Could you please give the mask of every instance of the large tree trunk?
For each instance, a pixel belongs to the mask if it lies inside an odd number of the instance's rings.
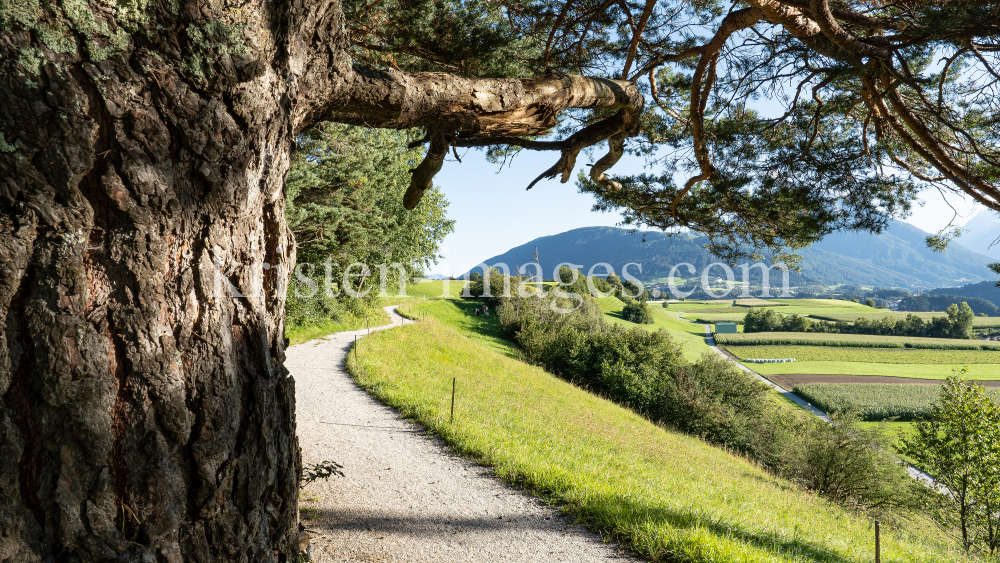
[[[294,385],[283,366],[283,273],[293,258],[284,221],[283,180],[288,166],[291,128],[284,82],[280,18],[263,9],[243,15],[244,21],[219,24],[230,12],[218,2],[188,3],[177,16],[165,8],[146,8],[163,35],[137,35],[118,47],[80,22],[89,17],[113,30],[112,18],[92,3],[92,13],[53,9],[55,22],[4,31],[0,115],[0,317],[0,562],[94,561],[181,562],[296,560],[298,457],[294,418]],[[227,28],[252,22],[258,31],[225,47]],[[40,31],[46,24],[64,35],[62,45]],[[245,296],[234,297],[229,282]]]

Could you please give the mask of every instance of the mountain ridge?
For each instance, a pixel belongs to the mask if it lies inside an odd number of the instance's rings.
[[[925,239],[929,234],[909,224],[893,220],[888,230],[879,235],[863,233],[833,233],[817,244],[799,251],[803,258],[801,272],[790,272],[790,282],[793,286],[842,284],[919,289],[961,285],[992,279],[987,266],[993,259],[988,256],[974,252],[955,242],[943,253],[937,253],[926,247]],[[707,265],[720,261],[703,247],[708,239],[685,234],[670,235],[655,231],[636,231],[614,227],[584,227],[538,238],[483,261],[491,266],[503,261],[512,269],[533,261],[536,246],[545,278],[552,277],[552,271],[559,262],[579,265],[586,274],[595,263],[609,263],[619,275],[623,266],[631,262],[642,264],[642,273],[633,265],[628,272],[646,283],[666,277],[673,266],[686,262],[694,265],[699,276]],[[711,277],[723,276],[723,270],[715,267]],[[682,267],[677,275],[689,276],[687,269]],[[605,275],[604,268],[596,268],[595,275]],[[735,267],[736,279],[740,280],[741,269]]]

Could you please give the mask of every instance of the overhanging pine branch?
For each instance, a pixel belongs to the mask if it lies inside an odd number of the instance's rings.
[[[633,82],[575,75],[553,74],[531,79],[471,79],[443,73],[402,73],[353,68],[352,87],[337,95],[319,112],[318,119],[373,127],[401,129],[424,126],[430,133],[422,140],[431,142],[424,162],[412,171],[411,184],[404,199],[404,206],[409,209],[415,207],[441,167],[449,146],[476,146],[509,145],[534,150],[556,150],[562,153],[559,161],[541,177],[561,176],[563,182],[568,181],[580,150],[613,138],[609,154],[593,169],[595,181],[605,184],[603,173],[620,158],[625,138],[636,134],[644,99]],[[619,109],[614,115],[587,126],[562,141],[538,141],[524,138],[547,135],[556,124],[558,114],[569,109]]]

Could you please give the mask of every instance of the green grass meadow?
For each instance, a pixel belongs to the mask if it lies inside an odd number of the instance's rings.
[[[624,303],[614,297],[606,297],[597,300],[607,321],[632,327],[639,327],[649,331],[666,329],[674,340],[682,346],[682,352],[686,358],[693,361],[698,359],[704,352],[710,350],[705,337],[705,330],[703,325],[677,318],[678,310],[666,309],[658,305],[649,305],[654,324],[639,325],[625,320],[622,316]]]
[[[653,561],[691,562],[797,562],[866,563],[873,560],[872,522],[770,475],[745,460],[691,437],[662,429],[635,414],[503,353],[481,325],[469,325],[463,310],[453,302],[413,302],[409,314],[431,313],[423,322],[373,334],[360,342],[358,360],[350,354],[347,366],[364,388],[442,437],[454,450],[493,468],[499,477],[546,497],[607,538],[616,538]],[[912,528],[886,527],[882,542],[883,561],[904,562],[962,561],[964,557],[939,537],[928,522],[914,522]],[[448,421],[452,377],[457,379],[454,425]],[[471,327],[462,331],[448,324],[454,323]]]

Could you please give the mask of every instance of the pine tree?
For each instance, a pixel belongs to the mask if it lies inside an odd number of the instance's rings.
[[[631,3],[397,0],[349,3],[298,0],[153,2],[149,0],[6,0],[0,11],[0,471],[0,553],[13,561],[290,561],[295,559],[296,495],[300,471],[294,424],[294,383],[283,366],[285,290],[295,251],[285,214],[285,183],[296,137],[322,122],[397,130],[418,128],[427,152],[411,173],[402,206],[415,209],[451,150],[486,146],[498,160],[517,150],[551,151],[555,163],[538,177],[569,181],[582,156],[599,149],[580,184],[604,208],[623,208],[628,221],[664,228],[686,226],[715,237],[713,249],[724,256],[807,244],[836,228],[879,230],[927,185],[960,190],[988,207],[999,209],[996,100],[1000,3],[979,1],[885,3],[772,0]],[[613,178],[608,174],[626,151],[660,160],[658,173]],[[782,101],[784,115],[764,117],[751,102],[763,95]]]

